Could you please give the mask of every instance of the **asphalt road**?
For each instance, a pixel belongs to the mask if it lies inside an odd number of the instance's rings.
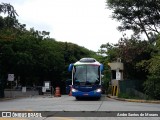
[[[160,120],[160,117],[128,117],[112,117],[112,114],[109,113],[109,117],[105,116],[103,112],[117,111],[114,115],[118,113],[119,112],[121,115],[125,115],[127,111],[133,113],[133,111],[137,111],[138,113],[136,114],[139,114],[139,112],[147,111],[147,112],[152,111],[160,111],[160,104],[146,103],[138,103],[134,102],[120,101],[105,97],[104,95],[101,99],[101,100],[88,99],[76,100],[74,97],[66,95],[62,95],[61,97],[43,96],[37,96],[26,98],[15,99],[9,100],[0,101],[0,111],[52,111],[50,117],[49,115],[41,118],[16,118],[17,119],[26,120],[30,119],[39,120],[84,120],[82,119],[89,120],[107,120],[105,119],[112,120],[119,120],[123,119],[138,120],[147,120],[145,119],[152,120]],[[59,111],[63,111],[59,113],[65,113],[68,111],[74,111],[66,114],[70,115],[66,117],[61,116],[51,117],[53,113]],[[0,118],[0,120],[7,120],[9,119],[14,120],[15,118]],[[98,113],[98,116],[101,115],[104,117],[96,117],[97,111],[102,111]],[[89,114],[89,117],[83,116],[85,114]],[[79,116],[76,116],[77,112]],[[124,114],[121,114],[123,112],[124,110]]]

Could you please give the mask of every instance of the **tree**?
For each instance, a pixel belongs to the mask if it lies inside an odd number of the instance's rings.
[[[158,0],[121,0],[107,0],[107,5],[109,9],[113,10],[112,18],[117,20],[121,22],[121,26],[120,26],[117,28],[121,31],[129,30],[133,30],[135,34],[136,35],[144,32],[148,39],[149,40],[150,40],[150,36],[149,33],[152,32],[158,34],[159,32],[158,27],[159,29],[160,20],[159,22],[160,16],[160,1]]]
[[[150,96],[151,98],[156,99],[160,99],[160,63],[159,65],[160,61],[160,36],[158,36],[158,39],[156,41],[156,45],[154,46],[155,50],[155,51],[152,52],[152,58],[147,61],[146,62],[148,66],[147,68],[149,72],[148,78],[147,79],[144,84],[146,94]]]
[[[6,14],[6,13],[8,14],[8,18],[9,18],[14,19],[15,21],[16,15],[18,15],[14,9],[14,7],[12,5],[4,3],[3,3],[1,4],[0,5],[0,14],[2,13]],[[0,98],[3,97],[4,97],[5,80],[6,78],[5,73],[4,71],[6,70],[0,70]],[[0,33],[2,33],[2,30],[4,34],[5,32],[3,30],[3,29],[5,26],[6,25],[4,21],[3,17],[0,16]],[[10,48],[10,46],[2,46],[1,42],[0,44],[0,50],[2,47],[6,48],[7,51],[12,51]],[[4,55],[1,51],[0,53],[0,57]],[[1,59],[0,62],[0,68],[2,65],[1,63],[3,63]],[[8,22],[6,23],[10,23],[10,21],[9,21],[10,19],[8,19]],[[12,54],[13,52],[9,53],[7,54]],[[0,34],[1,37],[3,35],[1,34]]]
[[[145,93],[150,97],[154,99],[159,99],[160,101],[160,63],[159,65],[160,61],[160,56],[154,56],[151,60],[150,58],[149,70],[149,74],[147,79],[144,84],[145,89]]]
[[[119,58],[120,57],[119,54],[119,50],[117,46],[117,44],[113,44],[107,43],[105,44],[103,44],[99,47],[101,47],[101,50],[99,50],[103,53],[101,54],[105,54],[107,57],[106,58],[109,62],[116,61],[118,57]]]
[[[27,30],[25,24],[21,24],[16,18],[16,13],[13,7],[9,4],[2,3],[0,6],[0,13],[4,12],[9,14],[5,17],[0,16],[0,97],[4,95],[4,91],[1,89],[3,85],[3,89],[7,87],[7,73],[11,73],[15,74],[15,79],[18,79],[18,83],[23,86],[30,86],[35,85],[42,86],[44,81],[51,81],[53,87],[59,86],[64,87],[63,82],[72,76],[68,76],[67,68],[69,64],[75,62],[83,57],[89,57],[96,56],[96,53],[85,48],[72,43],[63,42],[59,42],[54,39],[49,37],[49,32],[43,31],[39,31],[32,28],[29,30]],[[66,89],[61,89],[64,90]]]
[[[133,38],[128,40],[126,39],[125,39],[120,42],[119,43],[120,55],[123,62],[124,62],[125,68],[126,77],[130,79],[136,79],[145,80],[147,76],[148,72],[146,69],[146,66],[139,66],[140,63],[145,60],[149,60],[151,57],[151,53],[153,50],[153,45],[152,45],[147,41],[141,41]]]
[[[146,66],[143,67],[139,65],[142,61],[143,60],[149,60],[151,58],[152,46],[148,41],[140,41],[135,38],[132,37],[131,39],[124,38],[120,40],[118,44],[110,44],[108,43],[101,46],[101,47],[106,48],[106,60],[107,58],[108,62],[112,62],[117,61],[118,58],[121,58],[121,60],[124,64],[125,69],[124,70],[124,78],[127,79],[139,79],[143,80],[146,79],[147,75],[147,72],[145,68]]]
[[[8,17],[12,18],[16,18],[17,15],[18,17],[18,15],[13,6],[7,3],[1,3],[0,6],[0,15],[2,13],[6,14],[7,12],[8,16]]]

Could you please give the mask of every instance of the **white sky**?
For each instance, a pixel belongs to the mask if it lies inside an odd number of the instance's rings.
[[[4,2],[5,3],[9,3],[14,6],[19,16],[17,17],[20,23],[25,24],[26,24],[28,29],[33,27],[37,30],[41,31],[43,30],[48,31],[50,32],[50,36],[51,38],[55,38],[57,41],[70,42],[83,46],[89,50],[98,51],[98,50],[102,44],[104,44],[108,42],[113,43],[117,43],[120,37],[122,37],[122,33],[121,33],[116,29],[117,27],[120,23],[116,22],[116,21],[111,19],[111,11],[107,10],[105,0],[0,0],[0,3]]]

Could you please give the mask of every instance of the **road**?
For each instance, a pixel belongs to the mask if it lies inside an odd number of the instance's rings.
[[[102,97],[101,100],[95,100],[87,99],[79,100],[77,101],[74,97],[66,95],[62,95],[61,97],[43,96],[36,96],[27,98],[13,99],[12,100],[0,101],[0,111],[63,111],[61,112],[70,111],[77,111],[81,112],[90,111],[129,111],[160,111],[160,104],[144,103],[138,103],[132,102],[120,101],[109,98],[108,98],[105,96]],[[67,117],[60,117],[62,116],[56,117],[52,117],[32,118],[24,118],[24,120],[32,119],[36,120],[51,120],[55,119],[60,120],[84,120],[82,119],[91,120],[100,120],[98,119],[107,120],[105,119],[113,120],[128,119],[126,118],[137,120],[137,119],[146,120],[146,119],[150,120],[154,119],[155,120],[160,120],[160,117],[90,117],[95,114],[91,114],[91,116],[87,117],[80,117],[82,116],[73,117],[72,115]],[[0,120],[2,119],[1,117]]]

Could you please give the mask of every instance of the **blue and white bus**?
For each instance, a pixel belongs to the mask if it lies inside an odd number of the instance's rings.
[[[103,70],[103,65],[101,64],[93,58],[83,58],[81,59],[75,63],[74,64],[70,64],[68,70],[71,71],[72,71],[72,90],[72,96],[76,97],[76,99],[78,99],[82,97],[94,97],[99,99],[101,98],[102,86],[101,74]]]

